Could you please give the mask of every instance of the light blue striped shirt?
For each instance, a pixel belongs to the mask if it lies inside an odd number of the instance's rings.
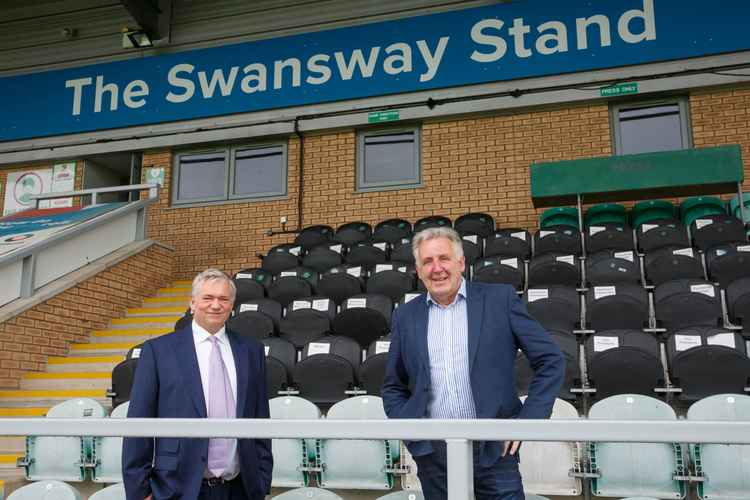
[[[428,323],[428,346],[430,365],[431,389],[428,409],[430,418],[461,419],[469,419],[477,417],[470,382],[468,346],[468,319],[466,301],[466,285],[463,278],[459,290],[453,302],[447,306],[442,306],[428,294],[426,298],[429,312]]]

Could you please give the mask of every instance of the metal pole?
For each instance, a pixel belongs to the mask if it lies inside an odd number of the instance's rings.
[[[473,464],[472,441],[464,439],[447,439],[447,478],[448,500],[468,500],[474,498],[473,483]]]
[[[586,258],[587,252],[586,254],[585,235],[585,230],[583,222],[582,197],[580,193],[576,193],[577,201],[577,208],[578,216],[579,230],[581,237],[581,242],[582,256]]]
[[[744,226],[747,222],[745,216],[744,204],[744,200],[742,188],[742,184],[743,183],[739,182],[737,183],[738,189],[738,198],[740,214],[740,217]]]

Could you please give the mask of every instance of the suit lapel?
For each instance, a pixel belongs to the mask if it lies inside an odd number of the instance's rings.
[[[230,333],[227,329],[227,334],[233,354],[237,377],[237,394],[236,417],[240,418],[244,416],[243,413],[246,403],[248,387],[248,364],[249,356],[247,350],[247,345],[238,341],[235,335]]]
[[[207,413],[206,406],[201,379],[193,335],[192,328],[188,327],[177,332],[178,340],[176,349],[177,353],[177,359],[182,376],[185,383],[191,399],[199,416],[206,419]]]
[[[419,352],[421,356],[424,369],[429,376],[430,372],[429,368],[430,364],[429,359],[428,336],[428,320],[429,310],[428,305],[422,297],[419,298],[418,309],[415,315],[415,330],[417,339],[417,352]]]
[[[484,294],[482,290],[467,283],[467,304],[468,326],[468,343],[469,365],[469,373],[472,373],[472,370],[478,349],[479,341],[482,329],[482,322],[484,302]]]

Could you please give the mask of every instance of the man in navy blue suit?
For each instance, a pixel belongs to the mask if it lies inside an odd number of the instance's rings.
[[[416,234],[412,242],[417,271],[428,292],[399,307],[393,315],[390,350],[382,392],[385,410],[389,418],[437,418],[442,419],[511,418],[541,419],[549,417],[564,376],[564,359],[559,348],[544,329],[530,316],[513,288],[507,285],[468,283],[461,277],[465,267],[461,238],[451,228],[430,228]],[[477,500],[523,500],[524,496],[518,465],[519,442],[475,442],[474,451],[474,489]],[[416,441],[406,443],[418,466],[418,474],[426,500],[445,500],[447,495],[446,445],[444,441]],[[525,403],[521,404],[516,391],[514,368],[518,348],[525,353],[535,373]]]
[[[226,329],[225,323],[231,313],[236,293],[234,283],[220,270],[208,269],[197,276],[193,282],[191,304],[193,323],[184,329],[144,342],[136,371],[128,414],[132,418],[269,418],[269,409],[266,385],[264,349],[257,341],[236,335]],[[123,445],[123,477],[127,500],[262,500],[270,490],[272,463],[270,439],[125,438]]]

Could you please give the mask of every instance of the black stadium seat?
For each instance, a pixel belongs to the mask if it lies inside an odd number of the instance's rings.
[[[445,216],[439,215],[435,215],[422,218],[416,221],[414,225],[413,230],[415,234],[420,231],[428,228],[437,227],[445,227],[452,228],[452,223],[451,219]]]
[[[317,287],[317,292],[321,295],[329,297],[339,304],[349,297],[362,293],[364,290],[364,279],[366,272],[363,266],[355,265],[343,265],[328,270],[320,276]]]
[[[648,283],[657,286],[668,281],[680,279],[702,279],[705,277],[703,267],[700,259],[696,251],[690,247],[679,248],[675,247],[663,247],[647,253],[644,258],[645,275]]]
[[[381,387],[384,379],[390,344],[390,337],[384,337],[384,338],[373,341],[368,348],[366,358],[359,368],[359,378],[361,387],[369,394],[380,396],[381,392]]]
[[[403,219],[388,219],[377,224],[373,232],[372,240],[376,242],[381,241],[386,242],[393,245],[404,238],[410,238],[412,234],[412,228],[411,223]]]
[[[124,360],[119,363],[113,368],[111,376],[111,388],[108,392],[108,397],[112,398],[112,408],[115,408],[121,404],[129,401],[138,361],[137,357],[132,357]]]
[[[710,215],[702,216],[694,220],[690,227],[690,232],[695,246],[705,252],[714,246],[726,243],[747,243],[744,225],[740,219],[731,215],[723,214],[718,215]]]
[[[330,333],[331,327],[331,319],[328,311],[321,311],[311,308],[302,308],[291,310],[291,306],[280,322],[279,333],[280,338],[287,340],[298,349],[302,349],[306,344]]]
[[[566,363],[564,380],[557,397],[570,401],[574,401],[577,399],[576,394],[571,392],[571,388],[580,387],[581,383],[581,379],[580,366],[578,360],[579,354],[578,345],[576,339],[568,333],[553,330],[549,332],[551,337],[558,345],[563,353]],[[534,374],[527,359],[522,351],[518,351],[516,359],[516,387],[519,395],[527,395],[530,384]]]
[[[482,249],[484,245],[484,240],[479,234],[463,234],[461,237],[464,256],[466,266],[469,267],[482,257]]]
[[[640,262],[639,256],[632,250],[619,251],[615,250],[603,250],[593,254],[589,254],[586,260],[586,279],[588,284],[595,285],[604,285],[620,283],[638,283],[641,281]]]
[[[545,227],[536,232],[533,237],[533,254],[535,258],[546,254],[570,254],[578,256],[582,251],[580,231],[570,226],[563,225]]]
[[[725,243],[713,247],[706,252],[706,264],[709,277],[710,280],[719,283],[721,287],[726,289],[730,284],[736,280],[750,276],[750,244],[744,243]]]
[[[413,269],[405,264],[392,263],[376,265],[374,271],[367,280],[366,287],[367,294],[381,294],[390,298],[394,304],[406,293],[415,290],[415,273]]]
[[[290,270],[282,271],[268,288],[268,297],[279,302],[282,306],[286,307],[291,302],[296,299],[312,296],[316,289],[318,278],[318,273],[312,269],[300,267]]]
[[[263,298],[267,292],[267,288],[271,283],[273,279],[273,275],[270,271],[260,268],[242,269],[236,273],[233,280],[237,289],[237,293],[235,299],[235,304],[250,299]]]
[[[484,256],[487,257],[497,256],[505,258],[517,257],[527,261],[530,258],[532,237],[526,229],[511,228],[507,229],[499,229],[485,239]]]
[[[300,359],[295,366],[293,372],[293,379],[300,396],[325,409],[333,404],[347,397],[346,391],[353,389],[357,384],[357,377],[356,372],[360,364],[361,356],[361,348],[355,341],[346,337],[328,336],[307,344],[304,348]]]
[[[321,274],[329,269],[342,265],[344,259],[343,255],[345,248],[342,243],[332,242],[319,245],[309,250],[302,259],[302,266],[312,269]]]
[[[360,242],[350,247],[345,259],[347,265],[362,266],[366,268],[368,272],[374,269],[375,265],[379,264],[386,263],[388,259],[388,244],[384,242],[375,243],[367,242]]]
[[[484,258],[475,263],[472,269],[472,281],[484,283],[499,283],[508,284],[519,290],[523,290],[525,283],[525,269],[524,262],[518,258],[507,258],[493,257],[491,258]]]
[[[484,238],[486,238],[494,232],[495,226],[495,221],[491,216],[485,213],[467,213],[457,218],[454,223],[454,228],[460,235],[471,234],[476,234]]]
[[[276,276],[282,271],[295,268],[300,265],[300,256],[303,250],[301,246],[296,244],[282,244],[271,248],[268,252],[262,259],[261,268]]]
[[[263,315],[268,317],[272,320],[275,330],[278,331],[279,322],[282,315],[282,305],[273,299],[263,298],[250,300],[240,303],[235,303],[235,316],[241,313],[249,315],[246,317],[250,318],[249,312],[259,315]]]
[[[349,246],[361,242],[369,241],[372,236],[372,229],[371,225],[365,222],[358,221],[344,224],[337,228],[334,236],[334,240],[347,246]]]
[[[359,294],[342,301],[339,312],[332,323],[334,333],[355,339],[365,350],[371,342],[387,334],[390,327],[390,321],[394,303],[387,296],[379,294]]]
[[[655,396],[655,388],[665,387],[664,368],[660,360],[660,347],[656,337],[639,330],[620,329],[598,332],[587,339],[585,348],[589,382],[596,390],[595,399],[603,399],[612,395],[629,393]]]
[[[329,226],[325,225],[315,225],[304,228],[296,237],[294,243],[301,246],[306,250],[309,250],[318,245],[326,243],[333,239],[334,233],[333,229]]]
[[[746,323],[745,318],[750,318],[750,277],[746,277],[732,281],[728,286],[726,290],[726,299],[729,319],[732,324],[740,326],[744,326],[746,331],[750,325],[750,319]]]
[[[292,384],[292,373],[296,360],[296,351],[293,345],[286,340],[276,337],[271,337],[260,340],[264,345],[266,360],[266,369],[267,389],[269,398],[273,398],[281,391],[287,390]]]
[[[616,284],[618,285],[598,286],[590,287],[586,294],[586,327],[597,331],[626,329],[631,330],[641,330],[648,326],[649,312],[648,294],[644,288],[638,285],[630,284]]]
[[[588,253],[594,253],[606,250],[613,250],[617,251],[634,250],[633,234],[631,229],[628,225],[613,223],[603,223],[589,226],[586,231],[585,235],[586,247]]]
[[[193,318],[193,316],[189,308],[183,316],[176,321],[174,327],[174,331],[176,331],[187,327],[191,325]]]
[[[536,287],[554,285],[561,285],[577,287],[581,282],[580,262],[577,256],[570,254],[561,254],[547,253],[540,256],[533,256],[529,264],[528,271],[528,287]]]
[[[237,314],[228,320],[226,324],[228,329],[239,335],[251,337],[259,340],[270,336],[274,334],[275,328],[273,320],[268,316],[260,312],[250,310]]]
[[[530,315],[534,318],[547,330],[557,330],[570,332],[580,326],[581,314],[578,294],[575,288],[563,286],[547,286],[549,287],[529,288],[524,295],[524,301]]]
[[[636,235],[639,251],[647,253],[665,247],[685,248],[690,246],[690,242],[688,236],[686,228],[677,219],[660,219],[641,224],[636,231]]]
[[[682,328],[700,325],[705,326],[717,326],[721,324],[723,315],[720,300],[719,289],[709,282],[704,280],[675,280],[657,286],[654,291],[654,307],[657,324],[671,332]]]
[[[413,265],[415,265],[415,261],[412,248],[412,243],[411,238],[403,238],[395,243],[392,248],[390,256],[390,260],[393,262],[403,263]]]

